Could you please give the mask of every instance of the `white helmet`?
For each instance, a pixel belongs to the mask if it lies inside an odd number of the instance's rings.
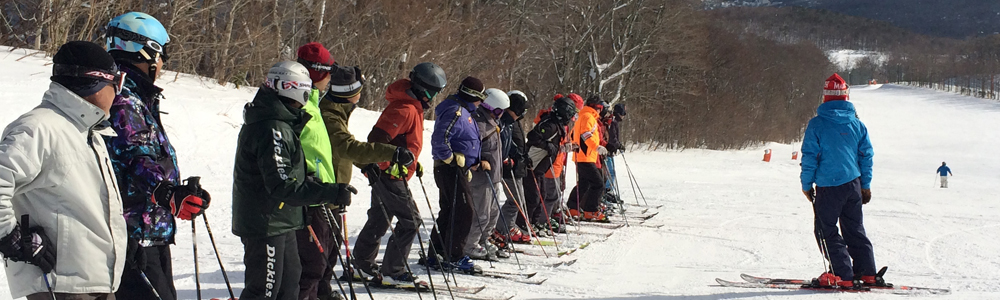
[[[485,89],[486,98],[481,105],[486,105],[488,109],[493,110],[497,109],[502,110],[509,108],[510,102],[508,95],[500,89],[493,88]]]
[[[267,73],[264,86],[277,91],[279,95],[296,101],[305,106],[308,102],[312,87],[312,81],[306,68],[298,62],[290,61],[282,61],[272,66]]]

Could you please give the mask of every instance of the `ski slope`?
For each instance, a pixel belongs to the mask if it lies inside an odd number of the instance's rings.
[[[799,145],[771,144],[763,148],[738,151],[687,150],[683,151],[645,151],[636,148],[625,154],[649,205],[665,205],[644,225],[663,224],[663,228],[633,226],[616,230],[612,236],[562,258],[520,255],[520,261],[547,281],[541,285],[527,285],[507,280],[458,276],[459,285],[489,285],[479,296],[514,296],[518,299],[586,298],[611,299],[897,299],[902,296],[878,294],[838,294],[713,287],[716,277],[738,281],[740,273],[766,276],[804,278],[816,277],[824,268],[812,234],[812,210],[800,191],[798,162],[789,158]],[[954,293],[943,296],[918,295],[911,298],[956,299],[1000,299],[1000,212],[995,195],[1000,181],[1000,133],[1000,103],[915,88],[888,85],[855,88],[851,96],[861,119],[867,124],[876,153],[872,203],[865,206],[867,231],[874,244],[877,264],[891,266],[886,279],[899,284],[950,288]],[[242,244],[231,232],[231,184],[236,139],[242,120],[242,105],[251,99],[255,89],[226,87],[196,77],[168,72],[159,82],[165,90],[163,122],[177,150],[182,176],[201,176],[203,186],[214,195],[209,217],[220,255],[238,294],[243,285]],[[51,66],[48,59],[20,50],[0,49],[0,124],[6,124],[38,104],[48,85]],[[175,280],[180,299],[196,299],[190,223],[181,223],[176,245],[172,247]],[[206,298],[227,296],[225,284],[203,224],[197,226],[201,285]],[[353,181],[361,191],[348,212],[348,228],[352,241],[364,224],[370,193],[360,172],[354,172]],[[350,130],[364,140],[379,114],[358,109],[351,120]],[[584,226],[582,233],[559,239],[568,245],[594,239],[610,230]],[[948,189],[937,189],[934,171],[945,160],[955,173]],[[427,225],[432,218],[419,182],[415,178],[409,183]],[[637,201],[628,183],[625,161],[619,156],[617,163],[625,200],[633,204]],[[412,292],[374,290],[377,299],[416,299]],[[427,122],[425,147],[419,158],[427,167],[432,165],[429,151],[432,122]],[[437,214],[437,192],[431,176],[426,176],[427,191]],[[483,269],[517,271],[515,263],[497,263],[493,269],[484,262]],[[541,264],[578,259],[573,265],[550,268]],[[774,150],[770,164],[760,161],[765,148]],[[0,283],[0,299],[10,299],[8,285]],[[541,253],[537,246],[518,245],[519,249]],[[435,272],[434,282],[443,287],[442,277]],[[424,268],[414,268],[414,272],[426,279]],[[359,298],[368,299],[359,285]],[[547,254],[557,252],[553,247],[545,247]],[[572,167],[567,182],[575,180]]]

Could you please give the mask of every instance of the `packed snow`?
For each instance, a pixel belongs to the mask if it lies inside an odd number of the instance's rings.
[[[871,60],[875,64],[880,65],[884,64],[888,59],[888,56],[884,53],[872,51],[845,49],[833,50],[826,51],[826,53],[831,62],[840,70],[848,70],[852,69],[862,60],[866,58]]]
[[[641,224],[636,218],[605,240],[601,235],[613,230],[586,226],[559,240],[567,245],[594,240],[590,246],[560,258],[519,255],[521,263],[547,281],[537,286],[502,280],[458,275],[459,286],[487,285],[482,297],[513,296],[518,299],[568,298],[637,299],[897,299],[902,296],[727,288],[715,286],[715,277],[738,281],[740,273],[775,277],[812,278],[823,272],[823,262],[812,235],[812,209],[800,191],[798,162],[790,157],[799,145],[771,144],[765,147],[738,151],[687,150],[681,151],[648,151],[637,145],[617,160],[619,180],[631,214],[644,209],[633,204],[646,201],[660,214]],[[876,153],[872,202],[865,206],[867,231],[875,247],[876,263],[890,267],[886,279],[897,284],[951,288],[950,296],[918,295],[913,298],[950,299],[1000,299],[1000,211],[995,195],[1000,179],[1000,132],[1000,103],[923,89],[888,85],[853,89],[851,98],[868,127]],[[201,176],[204,187],[213,194],[213,203],[207,213],[222,260],[238,295],[243,280],[242,243],[231,232],[232,163],[244,104],[251,99],[256,89],[227,87],[198,77],[168,72],[158,82],[165,90],[163,121],[178,154],[182,176]],[[0,124],[6,124],[38,104],[49,83],[50,60],[32,51],[0,49],[0,102],[5,108],[0,114]],[[177,243],[172,249],[175,282],[181,299],[196,299],[190,223],[180,223]],[[197,226],[201,284],[205,298],[229,296],[203,223]],[[364,178],[356,170],[352,181],[361,191],[348,212],[348,226],[352,241],[363,225],[371,197]],[[360,109],[351,118],[350,129],[360,139],[365,139],[379,113]],[[934,170],[945,160],[955,173],[948,189],[938,189]],[[419,180],[409,182],[426,224],[433,223]],[[377,299],[416,299],[412,292],[373,290]],[[487,270],[518,271],[513,258],[504,263],[479,263]],[[432,122],[428,121],[425,145],[419,160],[431,167],[430,141]],[[626,158],[645,197],[635,197],[627,179]],[[436,215],[437,191],[430,175],[424,182]],[[426,280],[426,270],[416,265],[416,245],[411,260],[414,272]],[[578,259],[575,264],[553,268],[541,264]],[[0,283],[0,299],[9,299],[9,287]],[[518,245],[518,249],[540,254],[538,246]],[[771,163],[761,161],[765,148],[773,151]],[[434,272],[434,281],[440,289],[444,286],[441,275]],[[555,254],[555,247],[545,247],[546,253]],[[359,284],[359,297],[368,299]],[[573,183],[573,167],[567,181]]]

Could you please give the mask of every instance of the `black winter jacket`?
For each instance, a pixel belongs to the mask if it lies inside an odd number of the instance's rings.
[[[233,204],[233,234],[247,238],[269,237],[304,228],[304,211],[301,206],[326,203],[338,203],[339,184],[324,184],[307,178],[304,156],[300,143],[299,136],[310,116],[300,109],[292,107],[282,102],[275,91],[261,87],[252,102],[244,107],[244,124],[239,134],[234,167]]]

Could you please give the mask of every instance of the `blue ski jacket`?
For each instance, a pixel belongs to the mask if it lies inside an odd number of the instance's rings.
[[[945,166],[942,166],[937,169],[937,173],[941,174],[939,175],[942,176],[948,176],[951,172],[949,167]]]
[[[434,160],[447,160],[456,152],[465,155],[465,167],[469,167],[478,163],[481,149],[481,143],[479,137],[479,129],[470,112],[477,108],[472,104],[468,104],[458,100],[453,94],[435,107],[436,119],[432,136],[432,156]]]
[[[837,100],[824,103],[817,108],[818,115],[810,120],[806,129],[801,150],[802,154],[801,171],[800,177],[803,191],[811,190],[814,184],[819,187],[838,186],[860,177],[863,189],[869,189],[871,182],[874,150],[870,142],[866,126],[858,119],[853,104],[849,102]]]

